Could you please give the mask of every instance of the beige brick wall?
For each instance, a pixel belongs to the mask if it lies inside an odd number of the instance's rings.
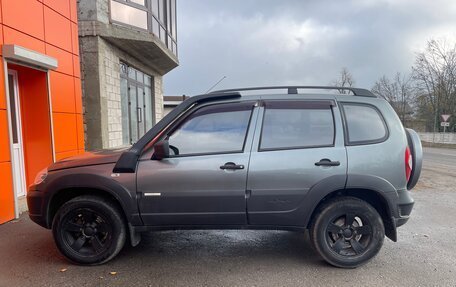
[[[105,51],[104,57],[103,58],[104,74],[106,90],[106,100],[108,108],[108,131],[107,148],[112,148],[122,146],[122,110],[120,105],[121,101],[120,96],[120,66],[119,58],[109,46],[108,46]]]
[[[156,123],[163,118],[164,114],[163,107],[163,78],[160,76],[155,76],[154,79],[154,90],[155,96],[154,100],[155,104],[155,123]]]

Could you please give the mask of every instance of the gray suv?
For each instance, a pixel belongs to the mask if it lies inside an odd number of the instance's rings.
[[[117,255],[128,239],[134,247],[140,242],[141,232],[172,229],[276,229],[298,231],[309,230],[312,243],[320,255],[333,266],[352,268],[365,263],[374,257],[381,248],[385,235],[393,241],[397,240],[396,228],[407,222],[414,203],[409,192],[417,182],[421,172],[422,152],[419,136],[412,130],[404,129],[392,106],[367,90],[354,88],[297,86],[293,87],[267,87],[224,90],[189,98],[165,117],[128,149],[90,153],[56,162],[38,174],[27,195],[30,218],[39,225],[51,229],[58,248],[67,258],[76,263],[93,265],[105,263]],[[347,91],[351,94],[336,94],[300,93],[314,89]]]

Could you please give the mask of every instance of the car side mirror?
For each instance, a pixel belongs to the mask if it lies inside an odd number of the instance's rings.
[[[152,159],[159,160],[170,157],[169,156],[169,144],[168,140],[165,139],[158,142],[154,145],[154,151]]]

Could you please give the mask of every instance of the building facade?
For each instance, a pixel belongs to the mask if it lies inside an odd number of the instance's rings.
[[[162,82],[163,76],[178,65],[177,51],[176,0],[78,0],[79,38],[82,53],[81,62],[85,133],[86,131],[86,149],[91,150],[128,146],[135,142],[163,116],[163,99]]]
[[[163,96],[164,100],[163,104],[164,108],[163,112],[163,116],[167,115],[170,112],[189,97],[184,95],[180,96]]]
[[[84,152],[84,132],[83,127],[77,16],[77,0],[0,0],[0,57],[0,224],[15,218],[26,208],[25,203],[26,187],[33,183],[36,174],[54,161]]]

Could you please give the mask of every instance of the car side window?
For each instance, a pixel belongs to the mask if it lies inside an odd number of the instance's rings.
[[[242,152],[243,150],[251,115],[253,108],[253,103],[228,103],[208,106],[200,108],[187,117],[168,137],[171,153],[178,156],[209,154]]]
[[[333,146],[335,133],[334,130],[334,121],[330,103],[328,102],[306,101],[271,101],[265,103],[265,107],[261,137],[260,146],[259,151],[282,149],[290,149],[314,147]]]
[[[342,105],[346,121],[346,130],[348,143],[353,145],[360,144],[380,142],[384,140],[387,136],[387,129],[383,118],[377,109],[369,105],[361,104],[343,103]]]

